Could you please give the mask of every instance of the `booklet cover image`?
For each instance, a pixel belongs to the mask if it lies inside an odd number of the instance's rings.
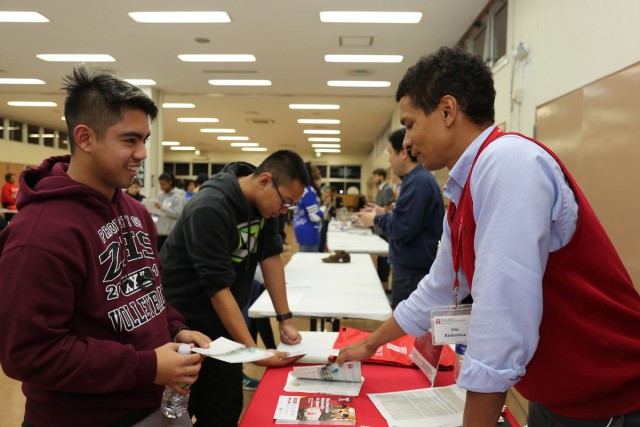
[[[277,424],[297,424],[320,425],[355,425],[356,419],[352,398],[345,396],[325,396],[321,397],[303,396],[280,396],[274,417]]]

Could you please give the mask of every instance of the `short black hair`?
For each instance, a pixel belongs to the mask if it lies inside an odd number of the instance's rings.
[[[400,154],[404,150],[413,163],[418,162],[417,158],[413,156],[409,150],[405,150],[403,146],[403,142],[406,134],[406,128],[402,127],[394,131],[388,136],[388,140],[396,154]]]
[[[73,131],[77,125],[82,124],[91,127],[99,138],[103,137],[107,129],[120,121],[124,112],[128,109],[138,109],[144,111],[151,120],[155,120],[158,110],[154,102],[140,88],[112,75],[99,71],[90,73],[83,64],[74,68],[71,74],[65,77],[63,89],[67,92],[64,110],[65,118],[67,125],[71,154],[75,148],[75,142]]]
[[[8,182],[9,182],[9,181],[13,175],[14,176],[16,175],[13,173],[8,173],[6,174],[5,175],[5,181]]]
[[[442,47],[435,53],[428,56],[423,56],[416,64],[409,68],[399,84],[396,94],[396,102],[406,96],[427,115],[436,109],[442,97],[449,95],[455,98],[461,111],[476,125],[492,124],[495,119],[494,103],[496,94],[492,73],[480,56],[469,53],[459,48]]]
[[[386,170],[382,168],[376,168],[372,173],[372,174],[382,176],[385,180],[387,175],[386,173]]]
[[[168,172],[165,172],[160,175],[159,175],[158,179],[159,181],[161,180],[169,182],[174,188],[176,185],[176,179],[174,175],[172,173]]]
[[[287,185],[294,181],[298,181],[305,187],[310,186],[310,179],[303,159],[295,152],[288,150],[279,150],[268,156],[257,168],[253,174],[256,177],[265,172],[269,172],[276,180],[278,184]]]

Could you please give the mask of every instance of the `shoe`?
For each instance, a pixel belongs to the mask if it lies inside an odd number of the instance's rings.
[[[243,390],[248,391],[255,391],[257,388],[260,382],[259,380],[252,378],[243,373],[242,376],[242,386]]]
[[[337,250],[331,252],[329,257],[323,258],[322,259],[323,262],[328,263],[349,263],[350,261],[350,254],[346,252],[343,250]]]

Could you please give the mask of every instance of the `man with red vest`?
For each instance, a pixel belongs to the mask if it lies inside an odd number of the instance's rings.
[[[491,71],[480,58],[456,49],[442,48],[437,53],[424,57],[407,71],[397,90],[401,123],[408,129],[404,143],[429,171],[446,167],[450,170],[444,193],[450,200],[439,252],[428,276],[423,279],[415,292],[395,309],[393,316],[366,339],[342,350],[337,362],[366,359],[381,345],[407,333],[418,337],[431,328],[430,312],[436,307],[451,305],[471,294],[473,298],[465,358],[458,379],[458,386],[467,390],[464,418],[464,427],[495,426],[508,390],[512,385],[529,401],[529,427],[580,426],[639,426],[640,418],[640,297],[614,248],[580,188],[556,155],[538,142],[518,134],[506,134],[493,126],[495,92]]]

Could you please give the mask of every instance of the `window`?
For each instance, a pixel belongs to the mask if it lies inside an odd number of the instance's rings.
[[[9,120],[8,132],[9,136],[9,140],[19,142],[23,142],[23,123],[18,121]]]
[[[28,124],[27,127],[27,136],[28,134],[27,142],[30,144],[39,145],[40,137],[40,129],[39,127],[34,125]]]
[[[55,139],[55,133],[53,129],[50,129],[44,128],[42,138],[43,136],[43,142],[44,146],[49,147],[54,147]]]
[[[223,169],[226,164],[222,163],[212,163],[211,166],[211,175],[214,175],[218,173]]]
[[[3,117],[0,117],[0,139],[5,139],[5,122]]]
[[[507,0],[492,0],[487,9],[466,32],[459,44],[464,49],[469,52],[480,55],[488,66],[493,67],[506,57],[508,12],[508,5]]]
[[[175,163],[175,167],[174,176],[189,176],[190,174],[190,163]]]
[[[204,174],[208,176],[209,176],[209,164],[207,163],[193,163],[192,166],[192,175],[196,176],[200,174]]]
[[[67,149],[69,146],[69,141],[68,134],[65,132],[58,132],[58,148],[63,149]]]

